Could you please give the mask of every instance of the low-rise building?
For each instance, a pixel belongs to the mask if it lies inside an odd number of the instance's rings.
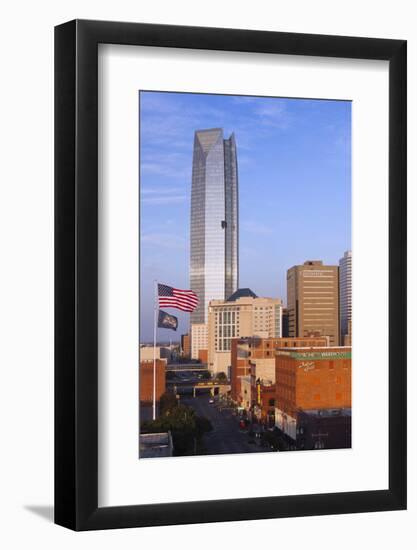
[[[240,377],[248,375],[252,364],[256,367],[256,378],[260,380],[263,385],[267,385],[274,384],[276,376],[275,355],[275,349],[280,348],[311,347],[319,346],[323,347],[328,346],[329,341],[328,337],[295,338],[269,338],[248,337],[232,339],[231,348],[231,368],[230,372],[231,390],[231,396],[234,401],[239,402],[240,398]]]
[[[255,405],[256,395],[256,381],[255,376],[253,371],[245,376],[241,377],[241,397],[240,406],[248,411]]]
[[[143,344],[145,345],[140,345],[139,352],[139,361],[146,360],[153,360],[154,356],[154,349],[155,351],[155,357],[158,359],[165,359],[170,361],[173,353],[173,346],[155,346],[149,345]]]
[[[298,450],[351,448],[351,408],[344,409],[333,409],[298,411],[296,436],[295,443]]]
[[[148,458],[169,457],[173,456],[173,444],[171,434],[168,430],[168,432],[152,433],[140,434],[139,439],[139,458]]]
[[[289,350],[281,348],[276,351],[276,403],[275,416],[276,426],[285,434],[293,440],[297,440],[301,426],[301,421],[309,411],[320,411],[320,414],[330,418],[337,415],[337,411],[347,410],[351,409],[351,347],[318,347],[312,348],[300,347]],[[331,442],[328,443],[331,448]]]
[[[153,392],[154,370],[153,359],[148,359],[140,361],[139,378],[140,416],[141,414],[140,422],[151,419],[150,410],[153,404]],[[156,359],[155,365],[156,371],[156,406],[158,411],[160,398],[166,390],[166,359]]]

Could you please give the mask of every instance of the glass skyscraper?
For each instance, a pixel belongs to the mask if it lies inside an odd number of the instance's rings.
[[[342,345],[344,336],[348,333],[348,323],[352,321],[352,251],[345,251],[343,258],[340,259],[339,264],[340,274],[339,278],[340,284],[340,324],[342,340]]]
[[[199,305],[191,315],[191,323],[206,323],[208,318],[208,302],[214,299],[226,299],[238,289],[238,178],[236,144],[234,134],[228,139],[223,139],[223,129],[217,128],[196,131],[194,141],[191,202],[190,255],[190,285],[192,290],[196,292],[199,298]]]

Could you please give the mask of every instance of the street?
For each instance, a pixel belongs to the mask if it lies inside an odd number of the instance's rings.
[[[204,394],[195,398],[189,397],[181,397],[181,404],[189,406],[195,410],[197,415],[207,417],[211,422],[214,430],[205,435],[203,439],[203,443],[206,450],[206,454],[225,454],[257,452],[269,452],[270,448],[258,446],[253,438],[253,443],[249,443],[249,438],[247,432],[244,432],[239,429],[237,417],[233,416],[230,409],[219,410],[217,398],[214,404],[209,404],[210,395]]]

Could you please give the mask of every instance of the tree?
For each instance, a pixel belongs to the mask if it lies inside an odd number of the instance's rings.
[[[171,392],[166,392],[160,396],[160,414],[163,415],[167,412],[173,408],[177,406],[177,400],[175,394]]]
[[[207,432],[212,430],[212,426],[210,421],[204,417],[197,416],[194,410],[189,406],[177,404],[173,407],[165,409],[163,414],[155,420],[144,422],[141,427],[141,433],[153,433],[170,431],[172,435],[175,455],[180,456],[193,454],[195,441],[196,439],[200,439]]]
[[[227,381],[227,377],[225,373],[223,372],[218,372],[216,376],[216,380],[220,382],[225,382]]]

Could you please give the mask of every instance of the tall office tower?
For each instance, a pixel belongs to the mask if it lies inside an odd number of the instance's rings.
[[[190,287],[199,296],[199,305],[191,315],[191,324],[207,323],[209,302],[214,299],[225,300],[238,289],[238,182],[236,144],[233,133],[229,139],[223,139],[223,129],[216,128],[196,131],[194,141],[191,200],[190,257]]]
[[[341,341],[344,346],[345,337],[349,332],[349,323],[352,319],[352,252],[347,250],[339,261],[340,295],[340,321]]]
[[[306,261],[303,265],[295,266],[287,270],[287,307],[289,311],[289,337],[329,336],[331,346],[339,346],[339,266],[326,266],[320,261]]]

